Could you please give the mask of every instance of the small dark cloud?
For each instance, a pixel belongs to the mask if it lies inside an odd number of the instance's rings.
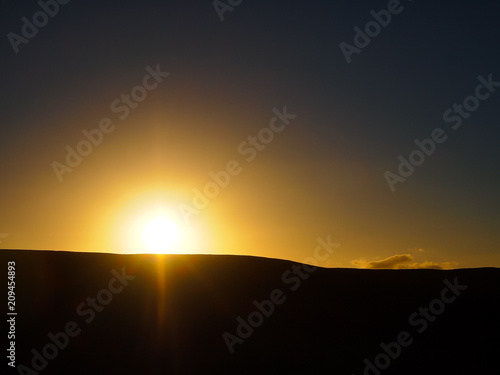
[[[429,261],[419,262],[413,262],[414,260],[413,256],[409,254],[397,254],[381,260],[369,262],[363,259],[358,260],[354,260],[350,263],[359,268],[372,269],[445,269],[455,268],[458,263],[454,262],[444,262],[440,263]]]

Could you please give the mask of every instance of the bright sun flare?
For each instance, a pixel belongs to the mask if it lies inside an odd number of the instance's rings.
[[[141,240],[144,245],[144,250],[148,252],[157,253],[166,253],[174,251],[176,247],[180,245],[181,235],[181,229],[179,225],[165,215],[163,214],[158,214],[145,221],[141,229]]]
[[[170,253],[191,253],[196,251],[198,247],[198,241],[200,233],[198,233],[178,215],[164,207],[153,206],[152,208],[139,210],[129,213],[127,221],[121,232],[121,248],[130,253],[155,253],[159,254]]]

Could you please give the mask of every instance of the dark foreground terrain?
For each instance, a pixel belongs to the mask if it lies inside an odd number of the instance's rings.
[[[444,271],[432,270],[399,270],[309,269],[291,262],[253,257],[196,255],[117,255],[86,253],[2,250],[0,254],[4,284],[3,360],[2,374],[233,374],[498,374],[500,351],[498,308],[500,304],[500,270],[491,268]],[[15,261],[15,325],[9,315],[7,301],[8,261]],[[8,366],[9,357],[10,340],[15,342],[15,367]],[[9,331],[16,336],[14,340],[8,338]]]

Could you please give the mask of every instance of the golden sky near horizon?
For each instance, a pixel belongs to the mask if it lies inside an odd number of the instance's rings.
[[[303,261],[308,257],[314,257],[318,237],[340,244],[325,260],[323,255],[317,264],[328,267],[377,267],[375,262],[389,258],[386,267],[476,267],[500,264],[498,255],[488,254],[488,240],[480,233],[488,228],[472,227],[466,219],[433,207],[426,207],[403,194],[395,197],[382,184],[376,189],[369,187],[370,173],[362,163],[342,160],[324,161],[314,155],[305,158],[297,156],[297,150],[304,154],[315,144],[304,134],[301,114],[288,105],[287,110],[298,115],[260,151],[256,149],[255,159],[248,161],[254,154],[241,154],[237,148],[252,135],[269,126],[273,112],[247,120],[252,131],[248,134],[220,129],[215,140],[204,139],[204,135],[188,134],[200,119],[193,115],[184,122],[156,115],[142,117],[118,124],[113,134],[103,134],[103,142],[60,182],[50,166],[51,157],[65,155],[64,146],[54,141],[55,151],[42,158],[45,162],[27,174],[37,181],[37,186],[25,174],[19,174],[18,179],[25,179],[26,187],[12,191],[16,196],[3,203],[10,220],[2,222],[2,231],[9,235],[0,242],[1,248],[40,249],[128,253],[156,251],[141,240],[145,221],[154,219],[152,211],[166,213],[180,233],[174,248],[165,247],[164,252],[243,254]],[[197,152],[193,153],[175,139],[192,136]],[[218,173],[224,184],[230,176],[228,185],[214,190],[211,172]],[[200,195],[207,191],[215,197],[206,199],[207,206],[198,210],[204,202]],[[175,126],[166,131],[162,124],[174,122]],[[68,140],[69,144],[85,139],[81,136]],[[325,182],[325,169],[332,173]],[[228,162],[232,173],[227,172]]]

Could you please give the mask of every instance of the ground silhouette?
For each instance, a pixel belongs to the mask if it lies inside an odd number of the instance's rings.
[[[498,309],[500,305],[500,270],[495,268],[447,270],[402,270],[312,269],[293,262],[256,257],[221,255],[126,255],[49,251],[1,250],[0,254],[7,284],[7,262],[14,261],[16,269],[15,365],[24,368],[11,368],[4,356],[4,366],[9,374],[208,374],[435,374],[494,373],[498,368],[497,357],[500,352]],[[4,321],[5,337],[10,323]],[[93,306],[86,298],[96,298]]]

